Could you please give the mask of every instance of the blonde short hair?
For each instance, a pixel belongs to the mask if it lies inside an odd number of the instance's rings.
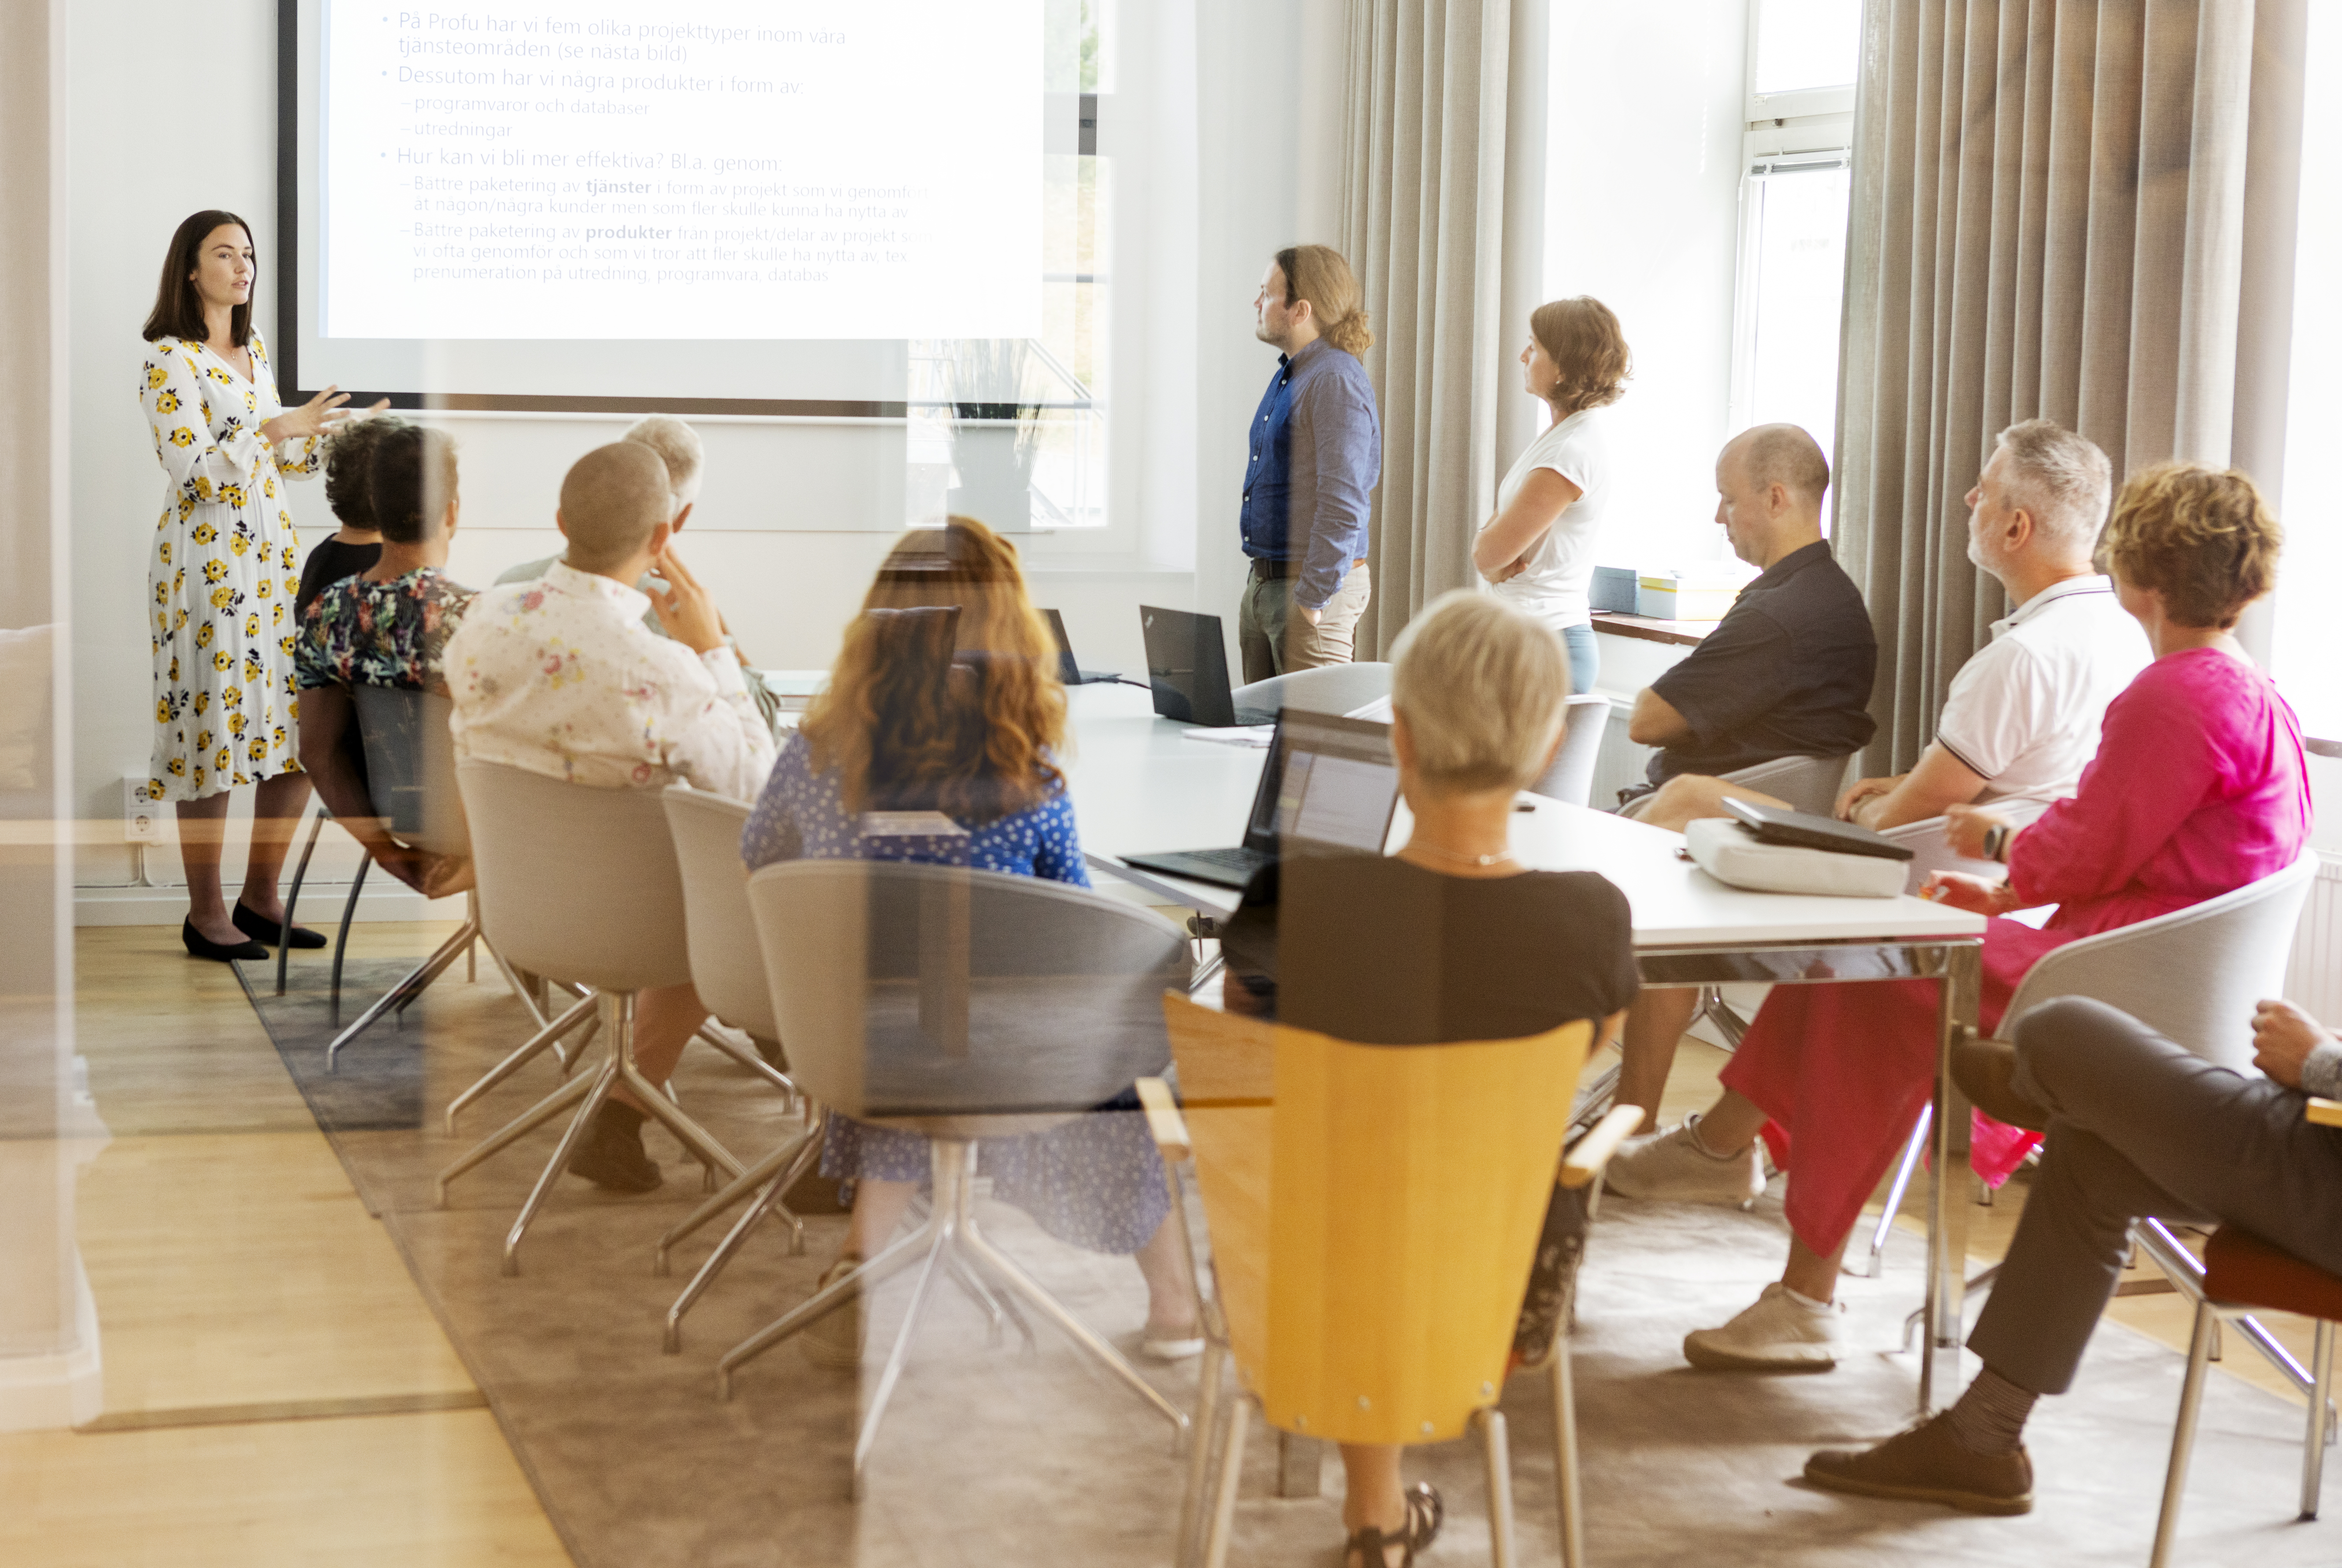
[[[666,414],[652,414],[638,421],[622,434],[621,440],[646,445],[659,456],[667,471],[668,484],[677,512],[696,497],[704,459],[704,444],[690,424]]]
[[[1543,624],[1494,596],[1458,589],[1436,598],[1404,630],[1395,650],[1392,706],[1405,719],[1414,745],[1417,774],[1436,791],[1459,793],[1526,787],[1540,774],[1561,724],[1571,684],[1567,654],[1559,637]]]
[[[2166,611],[2173,622],[2192,628],[2232,629],[2247,606],[2271,590],[2282,551],[2283,533],[2249,475],[2198,463],[2171,462],[2145,468],[2130,476],[2117,497],[2098,544],[2098,560],[2132,584],[2163,593]]]

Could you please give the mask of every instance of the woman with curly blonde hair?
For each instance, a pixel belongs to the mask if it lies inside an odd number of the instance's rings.
[[[1570,655],[1573,694],[1590,691],[1599,664],[1588,596],[1595,549],[1610,497],[1612,474],[1604,409],[1622,397],[1632,371],[1632,356],[1616,316],[1597,299],[1581,296],[1547,302],[1532,313],[1530,340],[1520,354],[1526,389],[1548,405],[1552,423],[1524,452],[1498,487],[1496,511],[1475,539],[1473,564],[1496,594],[1559,633]]]
[[[1013,545],[973,519],[952,517],[942,530],[914,530],[890,552],[846,635],[828,686],[784,749],[742,836],[743,857],[750,868],[796,858],[871,859],[957,864],[1089,886],[1073,810],[1056,757],[1064,742],[1066,706],[1054,640],[1030,601]],[[1144,1348],[1159,1360],[1201,1353],[1196,1297],[1170,1215],[1163,1169],[1133,1097],[1098,1109],[1135,1114],[1086,1115],[1043,1134],[983,1141],[979,1159],[997,1198],[1025,1210],[1058,1239],[1096,1253],[1135,1255],[1151,1293]],[[930,1168],[926,1139],[830,1115],[822,1172],[855,1183],[852,1224],[843,1251],[815,1287],[818,1291],[885,1247]],[[810,1324],[797,1339],[809,1361],[836,1371],[859,1364],[863,1323],[858,1303]],[[872,814],[930,814],[931,821],[874,819]]]
[[[2118,495],[2099,546],[2122,604],[2146,630],[2155,658],[2106,709],[2097,751],[2074,794],[2021,828],[1987,807],[1950,806],[1947,836],[1954,854],[2005,864],[2002,880],[1937,872],[1930,895],[1991,918],[1983,942],[1979,1024],[1991,1035],[2022,976],[2048,952],[2082,937],[2154,918],[2227,893],[2292,865],[2306,844],[2311,814],[2300,727],[2290,708],[2230,633],[2245,608],[2270,590],[2282,536],[2247,475],[2179,463],[2138,472]],[[1785,1206],[1793,1238],[1784,1278],[1731,1322],[1686,1337],[1686,1358],[1708,1369],[1827,1370],[1838,1356],[1837,1316],[1829,1309],[1840,1254],[1854,1222],[1927,1102],[1935,1071],[1937,981],[1776,988],[1722,1075],[1725,1094],[1701,1118],[1628,1143],[1612,1166],[1610,1187],[1630,1196],[1660,1198],[1701,1160],[1745,1161],[1761,1132],[1790,1179]],[[1990,1119],[1977,1128],[1970,1156],[1978,1173],[1997,1185],[2023,1160],[2047,1123],[2005,1090],[2011,1060],[1987,1044],[1955,1057],[1962,1084]],[[2055,904],[2039,930],[2006,916]],[[2021,1513],[2016,1491],[1977,1505]]]

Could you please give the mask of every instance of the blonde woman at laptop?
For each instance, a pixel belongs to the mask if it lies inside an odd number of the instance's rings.
[[[1554,422],[1522,454],[1498,487],[1496,511],[1475,539],[1473,564],[1496,594],[1559,633],[1569,654],[1573,694],[1590,691],[1599,666],[1588,596],[1596,544],[1613,483],[1605,409],[1619,399],[1631,375],[1631,355],[1616,315],[1597,299],[1581,296],[1543,304],[1530,316],[1531,339],[1521,354],[1526,389],[1549,405]]]

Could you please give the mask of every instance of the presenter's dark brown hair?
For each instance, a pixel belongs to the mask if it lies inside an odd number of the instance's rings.
[[[238,215],[224,210],[206,210],[194,214],[182,222],[172,237],[162,271],[155,303],[142,334],[149,343],[168,335],[200,343],[208,336],[203,305],[193,280],[204,241],[219,227],[233,225],[243,229],[249,244],[251,226]],[[250,340],[251,300],[232,309],[231,335],[235,346],[245,346]]]
[[[2281,530],[2251,478],[2241,471],[2174,461],[2134,473],[2119,493],[2099,544],[2099,561],[2132,584],[2161,592],[2169,619],[2186,627],[2233,628],[2245,608],[2272,588],[2283,541]]]
[[[1531,335],[1555,363],[1559,375],[1550,397],[1557,418],[1615,403],[1622,396],[1632,374],[1632,355],[1618,320],[1606,305],[1591,296],[1578,296],[1545,303],[1531,313]]]

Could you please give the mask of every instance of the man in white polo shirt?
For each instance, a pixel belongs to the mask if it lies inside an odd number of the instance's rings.
[[[1992,626],[1993,639],[1965,664],[1952,682],[1934,739],[1908,773],[1857,782],[1837,802],[1837,816],[1879,831],[1938,816],[1955,804],[1991,804],[2025,821],[2074,791],[2096,751],[2106,705],[2149,663],[2151,652],[2138,624],[2120,608],[2108,578],[2097,573],[2092,558],[2111,496],[2110,464],[2093,442],[2037,418],[2003,430],[1977,484],[1969,493],[1969,560],[2000,582],[2017,608]],[[1630,1196],[1744,1200],[1763,1189],[1762,1145],[1731,1160],[1710,1159],[1696,1143],[1696,1118],[1677,1130],[1630,1142],[1608,1167],[1607,1185]],[[1696,999],[1689,988],[1647,989],[1629,1014],[1617,1099],[1646,1107],[1646,1130]],[[1669,781],[1651,815],[1679,822],[1724,814],[1717,803],[1726,796],[1783,805],[1761,793],[1716,779],[1685,776]]]

